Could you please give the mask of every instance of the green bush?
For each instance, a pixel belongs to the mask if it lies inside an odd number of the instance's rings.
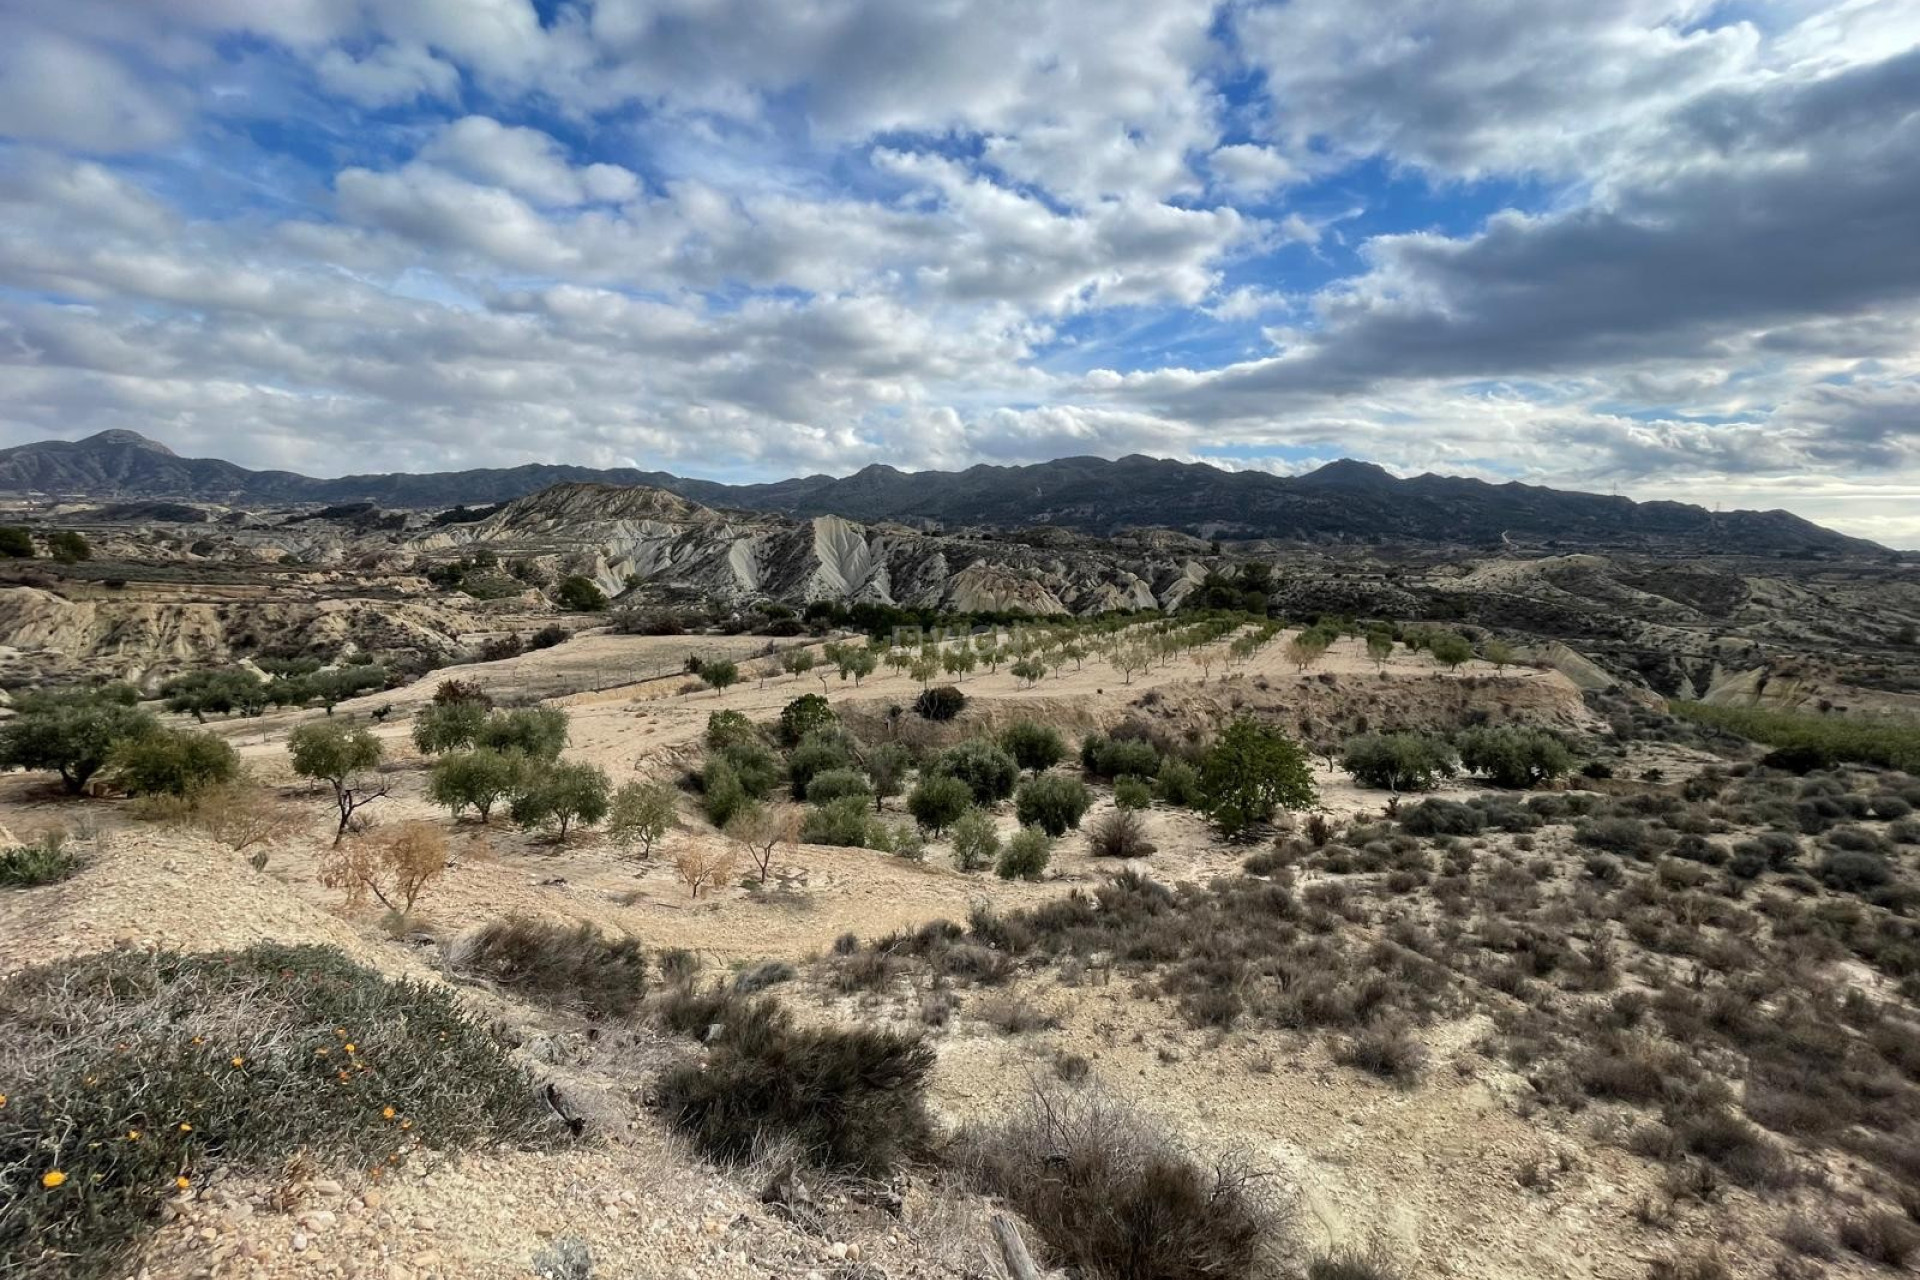
[[[1712,705],[1696,702],[1676,701],[1669,706],[1673,715],[1781,749],[1797,749],[1813,760],[1843,760],[1920,773],[1920,724],[1896,719],[1870,719],[1767,708]]]
[[[18,559],[33,558],[35,549],[30,532],[27,528],[19,526],[0,526],[0,557]]]
[[[550,1005],[576,1007],[594,1017],[626,1017],[639,1006],[647,988],[647,958],[637,938],[608,939],[590,922],[569,926],[517,917],[495,921],[459,943],[454,952],[455,966],[480,973],[515,994]]]
[[[1029,721],[1018,721],[1005,728],[999,736],[999,745],[1015,762],[1019,768],[1036,773],[1046,770],[1066,756],[1066,747],[1059,734],[1054,729]]]
[[[1043,775],[1021,783],[1015,798],[1015,814],[1023,826],[1036,826],[1052,837],[1059,837],[1071,828],[1076,828],[1091,803],[1091,796],[1085,784],[1079,778],[1062,775]]]
[[[760,733],[744,713],[734,710],[721,710],[709,713],[704,740],[709,749],[721,751],[745,745],[763,745]]]
[[[1397,792],[1430,790],[1440,780],[1452,777],[1457,771],[1455,754],[1450,743],[1434,735],[1414,733],[1366,734],[1350,739],[1345,746],[1343,766],[1361,785]]]
[[[1125,810],[1143,810],[1151,807],[1153,796],[1152,787],[1143,779],[1131,775],[1116,780],[1113,789],[1115,806]]]
[[[795,747],[814,732],[837,727],[838,718],[827,698],[819,694],[810,693],[789,701],[780,713],[778,735],[782,745],[789,748]]]
[[[1004,844],[995,866],[996,874],[1003,879],[1037,880],[1049,865],[1052,849],[1052,841],[1043,830],[1029,826],[1024,826]]]
[[[118,950],[22,971],[0,983],[0,1074],[9,1095],[0,1117],[0,1160],[8,1193],[0,1198],[0,1273],[90,1278],[128,1274],[132,1249],[182,1177],[198,1187],[218,1169],[276,1177],[296,1155],[324,1169],[365,1169],[412,1145],[444,1150],[551,1138],[558,1129],[528,1078],[484,1025],[466,1015],[449,987],[387,980],[329,948],[262,945],[245,950],[189,955]]]
[[[923,690],[917,697],[913,705],[914,711],[925,719],[933,721],[947,721],[953,719],[964,709],[967,699],[963,692],[952,686],[936,686]]]
[[[604,770],[592,764],[560,762],[531,769],[512,798],[509,809],[514,822],[523,828],[541,828],[553,830],[556,840],[564,842],[572,826],[593,826],[605,817],[610,806],[610,780]]]
[[[972,872],[993,864],[1000,851],[1000,840],[992,817],[981,810],[969,808],[952,824],[953,857],[956,868],[964,872]]]
[[[538,706],[493,712],[481,725],[471,745],[497,751],[517,751],[534,761],[555,761],[567,743],[569,719],[566,712],[556,707]]]
[[[962,816],[972,805],[973,793],[964,781],[944,775],[933,775],[922,778],[907,798],[907,807],[919,825],[937,835]]]
[[[1160,756],[1151,743],[1137,738],[1117,739],[1095,734],[1083,739],[1080,756],[1083,767],[1090,775],[1103,780],[1127,775],[1155,776],[1161,767]]]
[[[932,764],[930,772],[960,780],[967,785],[975,802],[986,807],[1011,796],[1020,771],[1011,756],[989,741],[976,739],[956,745],[941,754]]]
[[[664,1114],[711,1160],[736,1165],[755,1158],[769,1143],[788,1144],[812,1165],[877,1178],[929,1149],[934,1131],[925,1104],[926,1081],[936,1059],[933,1050],[918,1038],[876,1028],[795,1027],[790,1014],[773,999],[752,1003],[728,1002],[714,1016],[723,1029],[711,1044],[705,1064],[689,1063],[665,1072],[655,1091]]]
[[[755,800],[746,791],[736,770],[722,757],[707,760],[701,775],[702,805],[708,820],[716,827],[724,828],[734,817],[748,808]]]
[[[734,771],[740,784],[749,797],[757,801],[767,799],[780,784],[786,775],[786,770],[778,756],[763,743],[756,740],[736,744],[721,751],[718,756]]]
[[[865,774],[854,768],[830,769],[814,775],[807,786],[806,798],[809,803],[821,804],[847,797],[856,797],[865,805],[873,799],[872,789]]]
[[[676,824],[678,807],[674,790],[664,782],[627,782],[616,791],[611,802],[606,828],[607,837],[625,852],[637,845],[642,859],[651,859],[654,844]]]
[[[190,672],[167,681],[160,687],[159,694],[168,710],[182,714],[192,714],[197,721],[203,722],[208,714],[232,714],[236,712],[251,716],[262,714],[271,699],[268,684],[242,666],[222,670]]]
[[[555,602],[562,609],[577,612],[596,612],[604,610],[608,603],[607,595],[590,579],[580,575],[570,575],[561,580],[555,590]]]
[[[1205,756],[1200,771],[1201,808],[1227,836],[1235,836],[1252,824],[1266,821],[1280,808],[1295,810],[1311,807],[1318,798],[1305,752],[1296,742],[1243,716],[1231,722]]]
[[[865,795],[847,795],[811,806],[806,810],[801,837],[806,843],[846,847],[867,847],[871,845],[874,822]]]
[[[70,878],[80,870],[84,863],[81,857],[67,848],[63,838],[48,837],[34,844],[9,848],[0,852],[0,888],[25,889],[60,882]]]
[[[876,809],[880,807],[885,798],[900,794],[905,776],[912,767],[912,756],[906,747],[896,743],[881,743],[865,750],[861,762],[871,783]]]
[[[48,552],[54,560],[63,563],[76,563],[90,560],[92,556],[91,547],[83,534],[72,530],[60,530],[47,535]]]
[[[411,736],[416,748],[423,754],[434,755],[471,748],[480,737],[488,720],[489,710],[486,702],[462,697],[428,705],[415,716],[411,729]]]
[[[1169,805],[1191,807],[1198,803],[1200,796],[1198,771],[1186,761],[1169,756],[1162,761],[1155,780],[1155,789],[1160,800]]]
[[[1504,726],[1470,729],[1460,737],[1459,746],[1460,761],[1468,771],[1484,776],[1495,785],[1512,788],[1527,788],[1566,775],[1573,767],[1573,756],[1559,738],[1543,730]]]
[[[232,781],[239,774],[239,756],[230,743],[212,733],[162,729],[156,733],[120,741],[115,745],[107,766],[115,782],[132,795],[168,795],[188,798],[209,786]]]
[[[848,738],[839,730],[829,729],[811,733],[792,749],[787,761],[787,771],[793,798],[797,800],[806,800],[810,783],[817,774],[856,768],[854,750]]]

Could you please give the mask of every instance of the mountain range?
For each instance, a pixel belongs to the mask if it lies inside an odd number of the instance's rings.
[[[1164,527],[1210,538],[1370,544],[1523,545],[1762,555],[1885,555],[1885,549],[1778,510],[1715,512],[1689,503],[1659,502],[1428,474],[1402,479],[1371,463],[1343,459],[1292,477],[1133,455],[1114,460],[1077,456],[1024,466],[977,466],[958,472],[906,472],[876,463],[843,478],[820,474],[763,484],[731,485],[661,472],[548,464],[425,474],[383,473],[320,479],[283,471],[253,471],[223,460],[185,458],[135,432],[114,429],[76,441],[45,441],[0,450],[0,492],[68,499],[175,499],[239,505],[371,502],[390,508],[431,509],[504,503],[558,484],[581,482],[659,488],[711,507],[942,527],[1055,525],[1102,536],[1130,527]]]

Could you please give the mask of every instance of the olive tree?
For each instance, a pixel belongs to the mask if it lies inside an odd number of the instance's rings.
[[[333,791],[339,818],[334,843],[337,847],[349,830],[356,810],[389,794],[390,782],[368,780],[365,775],[376,769],[383,759],[382,743],[364,726],[324,722],[313,722],[297,727],[289,737],[288,748],[294,772],[300,777],[326,782]]]

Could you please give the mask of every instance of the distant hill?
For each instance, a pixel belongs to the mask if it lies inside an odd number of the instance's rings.
[[[1403,480],[1370,463],[1342,459],[1303,476],[1285,477],[1133,455],[1116,460],[1075,456],[1027,466],[976,466],[960,472],[907,472],[876,464],[845,477],[816,475],[757,485],[728,485],[652,471],[545,464],[428,474],[392,473],[317,479],[281,471],[251,471],[219,459],[183,459],[162,445],[130,431],[108,431],[75,442],[49,441],[0,450],[0,492],[75,498],[201,500],[236,504],[373,502],[386,507],[426,509],[505,502],[564,482],[656,487],[714,507],[943,526],[1052,524],[1104,536],[1125,527],[1168,527],[1204,537],[1334,543],[1522,544],[1768,555],[1886,554],[1877,544],[1839,534],[1783,511],[1715,513],[1691,504],[1656,502],[1428,474]]]

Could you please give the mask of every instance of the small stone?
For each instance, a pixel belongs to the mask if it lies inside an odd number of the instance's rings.
[[[383,1193],[377,1189],[369,1189],[363,1193],[361,1199],[364,1207],[370,1210],[376,1210],[380,1208],[384,1201]]]
[[[834,1242],[829,1246],[828,1253],[834,1260],[845,1260],[849,1258],[850,1245],[843,1242]]]
[[[308,1236],[303,1231],[295,1231],[291,1238],[291,1248],[296,1252],[302,1252],[306,1250],[308,1243]]]
[[[846,1259],[852,1261],[859,1261],[862,1255],[860,1246],[856,1243],[849,1242],[847,1246]]]
[[[344,1187],[339,1181],[328,1179],[317,1179],[309,1184],[312,1191],[320,1196],[336,1197],[344,1194]]]
[[[414,1268],[428,1268],[438,1266],[441,1260],[438,1251],[429,1249],[412,1255],[410,1262]]]

